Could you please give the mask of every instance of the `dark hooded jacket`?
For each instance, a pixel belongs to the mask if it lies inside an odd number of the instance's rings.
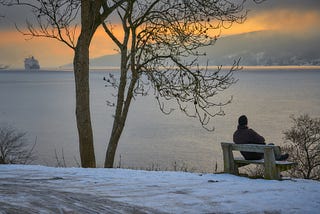
[[[234,143],[239,144],[260,144],[265,145],[265,139],[253,130],[248,128],[247,125],[239,125],[233,136],[233,139]],[[241,153],[247,161],[248,160],[258,160],[263,158],[263,153],[247,152],[241,152]]]

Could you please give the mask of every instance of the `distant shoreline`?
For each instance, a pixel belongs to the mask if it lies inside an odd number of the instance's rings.
[[[320,69],[320,65],[295,65],[275,66],[257,66],[243,65],[239,65],[239,67],[241,67],[244,69],[251,69],[249,70],[257,69],[266,70],[283,69],[281,70],[290,69],[304,69],[311,70]],[[90,71],[113,70],[120,70],[120,67],[110,66],[92,66],[94,67],[90,67]],[[208,66],[207,67],[209,69],[216,69],[221,65],[210,65]],[[58,68],[56,69],[68,71],[73,71],[73,68]],[[233,66],[229,65],[222,65],[222,68],[227,69],[225,68],[230,68]],[[198,66],[201,68],[205,68],[206,66]],[[196,68],[196,67],[197,66],[193,67]]]
[[[264,69],[266,70],[271,69],[269,70],[278,69],[320,69],[320,65],[294,65],[276,66],[259,66],[243,65],[239,65],[239,67],[243,67],[243,69]],[[107,70],[120,70],[120,67],[112,66],[94,66],[90,67],[91,72],[92,71]],[[221,65],[210,65],[208,66],[207,67],[209,69],[215,69]],[[56,68],[60,70],[73,71],[73,68],[64,68],[60,67],[62,68]],[[222,69],[223,68],[230,68],[233,66],[229,65],[222,65]],[[201,68],[205,68],[206,66],[198,66]],[[197,66],[193,67],[196,68],[196,67]]]
[[[243,68],[246,69],[264,69],[266,70],[271,69],[269,70],[274,69],[304,69],[320,69],[320,65],[300,65],[302,66],[297,65],[293,65],[279,66],[245,66],[244,64]]]
[[[262,70],[276,70],[274,69],[283,70],[295,70],[300,69],[311,70],[315,70],[319,69],[320,71],[320,65],[295,65],[275,66],[257,66],[239,65],[239,67],[242,67],[244,71],[245,70],[253,70],[257,69]],[[14,68],[0,69],[0,71],[18,71],[29,72],[56,71],[68,71],[73,72],[73,68],[72,67],[62,68],[64,67],[51,68],[53,67],[49,67],[47,68],[43,68],[39,70],[29,71],[26,70],[22,68]],[[91,72],[92,71],[119,71],[120,69],[119,67],[111,66],[94,66],[89,68]],[[208,69],[216,69],[220,66],[216,65],[209,65],[211,66],[207,66]],[[227,65],[222,65],[222,69],[227,69],[232,67],[233,66]],[[199,66],[201,69],[205,68],[207,67],[205,66]]]

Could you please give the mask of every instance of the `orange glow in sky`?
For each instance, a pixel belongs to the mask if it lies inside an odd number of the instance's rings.
[[[90,56],[94,58],[94,57],[98,57],[103,55],[119,53],[117,51],[117,47],[114,43],[108,36],[102,27],[99,27],[96,32],[92,41],[90,48]],[[121,41],[121,40],[123,37],[122,29],[120,25],[118,25],[114,27],[112,31],[115,36]]]
[[[40,61],[42,67],[58,67],[72,62],[73,58],[73,50],[62,43],[52,39],[44,38],[35,38],[28,40],[17,31],[13,30],[14,31],[0,31],[1,35],[0,44],[0,64],[7,64],[11,67],[15,68],[19,67],[23,67],[23,58],[33,55]],[[320,17],[320,12],[316,10],[312,11],[272,10],[274,11],[263,12],[251,15],[249,12],[248,19],[242,24],[234,24],[231,29],[223,29],[221,36],[245,33],[255,31],[270,30],[274,30],[286,32],[293,32],[296,34],[304,35],[317,29],[320,29],[319,23]],[[109,54],[113,54],[117,53],[117,48],[111,39],[107,36],[102,27],[100,27],[95,34],[90,49],[90,57],[93,58]],[[121,38],[121,29],[115,26],[114,31],[117,36]]]
[[[320,21],[320,15],[319,11],[310,11],[306,12],[287,10],[273,10],[275,11],[270,11],[257,14],[253,16],[248,18],[243,24],[235,24],[229,29],[224,29],[223,32],[224,35],[228,35],[245,33],[255,31],[269,30],[273,30],[287,32],[306,33],[311,31],[315,28],[320,27],[319,19]]]

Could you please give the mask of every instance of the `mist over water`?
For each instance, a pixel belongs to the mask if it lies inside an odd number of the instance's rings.
[[[265,137],[266,141],[281,145],[283,141],[283,131],[291,127],[290,115],[298,115],[306,113],[313,117],[320,117],[320,69],[251,69],[238,72],[234,75],[239,81],[226,91],[222,92],[221,99],[227,99],[233,95],[233,102],[224,108],[226,116],[214,118],[215,132],[209,132],[204,130],[196,119],[188,118],[177,110],[168,116],[161,113],[151,91],[150,96],[140,97],[133,101],[124,132],[119,143],[116,164],[123,167],[172,169],[175,161],[179,167],[183,165],[192,170],[212,172],[216,161],[222,170],[222,154],[220,142],[225,141],[232,141],[232,137],[237,125],[237,120],[240,115],[247,114],[249,121],[249,126]],[[0,71],[0,124],[8,124],[28,133],[27,136],[31,144],[37,139],[36,152],[39,158],[35,164],[56,165],[55,154],[62,155],[62,149],[68,166],[76,166],[75,160],[79,161],[77,135],[74,109],[75,105],[74,78],[72,72],[52,71],[27,72],[23,71]],[[106,100],[113,99],[110,88],[106,88],[103,79],[110,71],[91,72],[90,82],[91,86],[91,108],[93,124],[96,155],[98,166],[103,167],[106,148],[111,131],[114,108],[106,106]]]

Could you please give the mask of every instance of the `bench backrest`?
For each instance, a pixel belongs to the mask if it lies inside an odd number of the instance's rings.
[[[230,143],[222,142],[221,145],[224,146],[230,146],[232,151],[236,151],[253,152],[264,153],[264,152],[266,148],[270,148],[271,149],[275,147],[274,145],[268,145],[250,144],[240,144]]]

